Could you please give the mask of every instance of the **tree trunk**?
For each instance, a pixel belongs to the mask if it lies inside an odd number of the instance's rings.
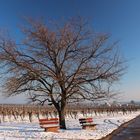
[[[62,129],[66,129],[65,118],[65,109],[61,110],[58,111],[59,116],[59,120],[60,128]]]

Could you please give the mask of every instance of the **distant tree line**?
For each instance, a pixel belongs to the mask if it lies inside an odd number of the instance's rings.
[[[26,117],[27,120],[31,122],[34,121],[34,117],[36,117],[36,119],[45,118],[49,118],[58,117],[58,113],[56,109],[51,107],[38,106],[32,105],[12,105],[8,104],[10,105],[0,105],[0,118],[1,122],[7,121],[11,121],[15,120],[15,121],[19,120],[20,121],[24,121]],[[130,113],[134,112],[132,111],[136,111],[140,110],[140,106],[133,106],[129,105],[131,106],[115,106],[105,107],[101,106],[95,107],[88,106],[90,107],[85,107],[83,106],[75,108],[76,107],[68,107],[66,110],[66,114],[65,112],[66,117],[78,119],[78,114],[82,114],[83,117],[87,117],[92,116],[92,117],[97,116],[99,116],[103,114],[110,115],[114,115],[120,113],[121,113],[124,115]]]

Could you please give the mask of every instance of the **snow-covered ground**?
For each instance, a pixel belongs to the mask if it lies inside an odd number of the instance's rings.
[[[68,117],[67,119],[66,117],[67,130],[60,130],[59,133],[45,132],[43,132],[43,129],[41,129],[37,120],[36,119],[33,123],[29,123],[27,120],[21,121],[4,122],[0,123],[0,140],[82,140],[95,139],[95,140],[103,137],[110,133],[114,130],[118,128],[121,124],[130,120],[134,118],[140,114],[140,112],[135,112],[124,114],[123,115],[121,111],[120,113],[112,115],[102,114],[97,116],[93,115],[89,115],[86,117],[93,117],[94,123],[97,124],[96,130],[82,130],[78,120],[78,118],[83,117],[79,113],[76,119]]]

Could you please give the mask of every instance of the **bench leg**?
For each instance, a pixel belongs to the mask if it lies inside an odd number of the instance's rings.
[[[88,125],[90,126],[86,125],[84,125],[83,124],[82,129],[89,130],[95,130],[96,129],[96,125],[94,126],[95,125],[92,126]]]
[[[47,127],[49,128],[45,128],[45,132],[58,132],[59,128],[57,127],[49,127],[51,128]]]

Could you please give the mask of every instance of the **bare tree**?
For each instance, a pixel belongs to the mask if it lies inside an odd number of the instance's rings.
[[[19,45],[14,40],[0,36],[0,57],[1,71],[4,75],[3,82],[3,86],[6,90],[7,96],[15,95],[23,93],[30,93],[32,102],[39,102],[42,104],[46,103],[54,105],[58,113],[60,121],[60,127],[66,130],[65,119],[65,111],[66,105],[70,102],[75,102],[88,100],[93,101],[98,99],[109,98],[111,95],[108,88],[114,82],[119,80],[123,73],[125,68],[124,66],[124,62],[121,57],[117,47],[116,43],[108,43],[109,35],[96,33],[91,30],[88,23],[84,20],[80,18],[75,18],[77,19],[72,19],[62,25],[54,24],[53,28],[49,26],[42,22],[38,22],[30,20],[28,28],[27,26],[23,31],[25,38]]]

